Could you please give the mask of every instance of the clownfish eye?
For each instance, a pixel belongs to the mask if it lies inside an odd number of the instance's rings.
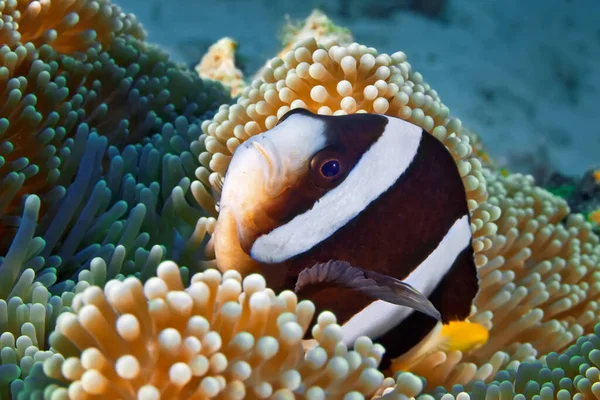
[[[319,190],[324,191],[331,190],[343,181],[347,172],[348,172],[344,151],[331,146],[315,154],[310,161],[310,170],[309,179],[312,185]]]
[[[322,175],[327,178],[332,178],[338,175],[339,174],[341,170],[340,163],[338,160],[332,159],[334,160],[325,161],[327,162],[323,163],[320,169]]]

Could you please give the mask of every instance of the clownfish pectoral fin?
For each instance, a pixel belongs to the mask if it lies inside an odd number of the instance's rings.
[[[380,300],[414,309],[439,321],[441,317],[440,313],[436,308],[425,296],[408,284],[392,277],[356,267],[345,261],[332,260],[325,263],[319,263],[301,271],[298,277],[295,288],[296,293],[307,286],[326,283],[356,290],[373,299]]]

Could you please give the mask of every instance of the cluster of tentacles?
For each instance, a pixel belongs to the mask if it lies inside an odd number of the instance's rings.
[[[473,241],[480,280],[480,289],[469,320],[483,325],[489,332],[489,339],[483,346],[462,351],[444,351],[435,333],[400,360],[404,368],[426,378],[428,390],[440,385],[448,388],[455,384],[469,385],[477,381],[492,382],[501,369],[517,370],[522,363],[537,360],[544,362],[548,353],[564,351],[579,338],[594,331],[594,327],[600,320],[597,310],[600,285],[600,242],[583,216],[571,213],[564,200],[537,186],[531,177],[497,171],[490,162],[479,158],[485,152],[479,138],[462,126],[461,121],[451,117],[448,108],[418,72],[413,71],[404,53],[380,54],[374,49],[358,44],[319,43],[313,39],[305,39],[280,58],[273,58],[260,76],[250,83],[235,104],[221,106],[214,118],[203,123],[207,151],[201,155],[201,162],[209,178],[204,184],[219,190],[234,150],[248,138],[273,127],[288,110],[299,107],[307,108],[319,114],[336,115],[365,112],[382,113],[402,118],[420,126],[443,142],[454,157],[466,187],[472,221]],[[576,385],[572,385],[572,395],[578,392]]]
[[[107,0],[1,0],[0,13],[0,398],[72,399],[117,397],[125,399],[224,398],[421,398],[442,397],[499,399],[517,396],[563,399],[600,397],[600,340],[599,336],[600,246],[588,223],[580,215],[571,215],[565,201],[536,186],[530,176],[500,174],[480,155],[485,153],[477,137],[466,130],[401,52],[388,55],[350,41],[348,31],[333,29],[321,13],[297,35],[326,35],[322,43],[312,38],[301,40],[267,64],[233,104],[227,88],[169,60],[168,55],[146,41],[142,25]],[[287,110],[298,107],[335,115],[358,112],[386,113],[411,121],[443,141],[453,155],[467,190],[481,288],[470,318],[490,331],[485,345],[462,352],[438,348],[435,333],[401,360],[407,371],[388,378],[377,369],[384,349],[364,337],[350,350],[340,343],[340,328],[331,312],[321,314],[315,327],[308,326],[315,308],[289,292],[273,293],[261,277],[217,272],[208,241],[218,216],[211,190],[218,190],[235,148],[248,138],[272,127]],[[300,340],[309,328],[319,345],[305,353]]]

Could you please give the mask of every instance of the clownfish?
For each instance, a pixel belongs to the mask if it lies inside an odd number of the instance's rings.
[[[226,174],[218,200],[220,212],[213,237],[217,266],[221,271],[235,269],[244,275],[256,272],[262,273],[273,290],[289,289],[296,292],[299,298],[311,300],[315,304],[317,313],[328,310],[335,314],[342,329],[344,343],[350,347],[359,336],[367,336],[384,345],[388,361],[408,351],[440,324],[466,320],[478,290],[478,279],[471,242],[472,236],[466,192],[456,164],[447,148],[436,138],[419,127],[402,119],[376,114],[355,114],[339,116],[317,115],[305,109],[297,108],[286,113],[272,129],[248,139],[235,150]]]

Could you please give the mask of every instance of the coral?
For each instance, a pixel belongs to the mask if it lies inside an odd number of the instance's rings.
[[[353,35],[349,29],[336,25],[327,15],[318,10],[313,10],[309,16],[305,20],[298,23],[292,22],[288,15],[286,18],[286,22],[281,32],[281,41],[283,47],[278,56],[282,56],[292,49],[298,43],[308,39],[314,39],[323,44],[332,43],[340,45],[350,44],[353,40]]]
[[[305,20],[295,23],[286,14],[286,22],[280,34],[283,48],[279,53],[278,57],[283,56],[298,43],[308,39],[314,39],[322,43],[349,44],[352,40],[352,34],[348,29],[338,26],[322,12],[315,9]],[[237,41],[227,37],[221,39],[211,46],[195,69],[199,76],[220,82],[231,89],[232,96],[238,96],[248,86],[244,79],[243,73],[236,65],[236,50],[238,46]],[[269,64],[268,62],[254,74],[251,80],[261,77]]]
[[[231,38],[225,37],[210,46],[209,50],[202,58],[200,62],[196,65],[195,69],[200,77],[217,81],[222,83],[231,89],[232,96],[236,96],[240,94],[245,84],[242,71],[236,66],[235,59],[235,53],[238,43]]]
[[[365,338],[358,339],[351,352],[339,342],[341,330],[331,313],[322,313],[312,331],[319,345],[304,354],[302,339],[315,312],[311,302],[299,302],[293,292],[283,292],[277,295],[265,287],[265,280],[259,275],[251,275],[242,280],[238,273],[230,272],[222,275],[213,269],[194,275],[189,286],[184,287],[177,264],[165,261],[158,267],[157,276],[143,284],[135,278],[107,282],[104,291],[94,285],[74,297],[73,312],[62,313],[51,339],[52,349],[57,354],[44,361],[44,374],[55,382],[50,388],[51,397],[78,399],[92,395],[123,399],[152,398],[170,399],[181,398],[297,398],[339,398],[375,394],[385,379],[376,368],[384,349]],[[34,378],[25,381],[23,394],[33,395],[36,390],[42,390]]]
[[[286,22],[280,33],[280,38],[283,48],[276,57],[282,57],[291,50],[299,43],[312,38],[320,43],[328,43],[341,45],[346,44],[350,44],[353,40],[353,35],[349,29],[336,25],[327,15],[318,10],[314,10],[304,21],[294,22],[286,14]],[[265,66],[257,71],[254,75],[252,80],[259,79],[263,76],[264,70],[270,66],[268,61]]]

